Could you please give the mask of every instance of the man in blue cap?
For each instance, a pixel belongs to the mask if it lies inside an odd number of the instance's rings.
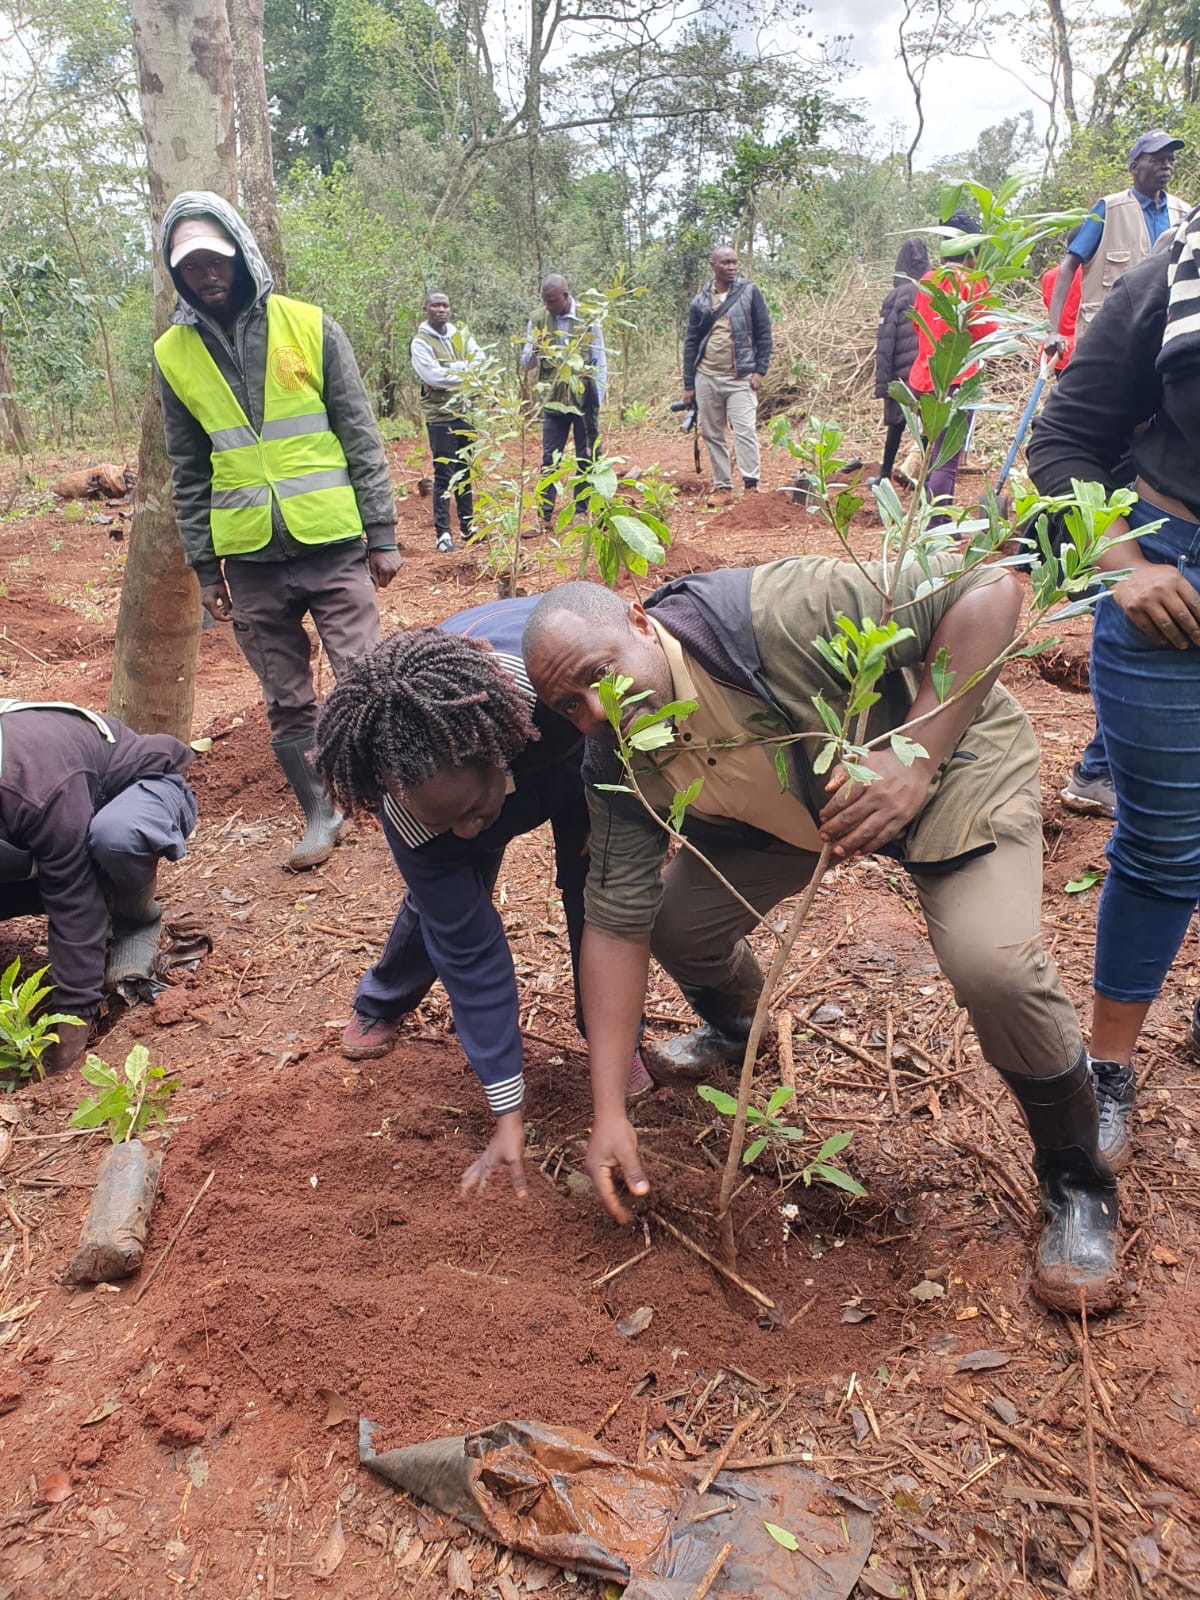
[[[1062,314],[1077,272],[1082,270],[1082,288],[1076,338],[1081,338],[1115,283],[1130,269],[1149,256],[1159,238],[1183,220],[1191,209],[1190,204],[1167,192],[1178,152],[1185,142],[1158,128],[1142,134],[1130,148],[1128,160],[1132,187],[1099,199],[1069,246],[1058,272],[1048,314],[1049,335],[1044,346],[1048,358],[1066,351],[1070,340],[1061,330]],[[1061,795],[1066,807],[1084,814],[1114,816],[1115,799],[1100,727],[1070,771]]]

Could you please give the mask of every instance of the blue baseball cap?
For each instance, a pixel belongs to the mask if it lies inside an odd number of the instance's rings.
[[[1185,148],[1185,140],[1169,135],[1164,129],[1153,129],[1141,135],[1130,149],[1127,163],[1131,165],[1144,156],[1157,154],[1167,150],[1179,150]]]

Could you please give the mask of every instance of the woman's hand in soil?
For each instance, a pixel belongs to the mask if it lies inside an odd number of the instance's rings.
[[[638,1157],[637,1136],[628,1118],[622,1115],[611,1119],[596,1119],[590,1139],[586,1159],[586,1168],[604,1207],[617,1222],[626,1223],[632,1220],[632,1214],[623,1204],[619,1196],[614,1175],[619,1172],[629,1193],[640,1198],[649,1192],[649,1186]]]
[[[1110,593],[1132,623],[1156,644],[1165,644],[1181,650],[1200,645],[1200,594],[1176,568],[1165,564],[1147,563],[1134,565],[1131,575],[1115,585]]]
[[[482,1196],[491,1175],[500,1168],[507,1168],[513,1191],[517,1198],[523,1200],[527,1197],[528,1187],[524,1166],[525,1131],[522,1111],[515,1111],[502,1116],[497,1120],[495,1132],[486,1149],[464,1172],[460,1186],[460,1195],[464,1198]]]
[[[871,750],[868,759],[869,768],[879,776],[868,785],[851,784],[842,766],[836,767],[826,787],[832,797],[820,813],[820,838],[834,846],[834,856],[840,858],[877,849],[891,840],[910,822],[923,805],[930,781],[930,763],[921,759],[906,767],[890,750]]]

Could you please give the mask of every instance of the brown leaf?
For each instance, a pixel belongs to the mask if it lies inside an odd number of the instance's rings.
[[[81,1428],[99,1423],[120,1409],[119,1403],[111,1399],[104,1399],[80,1424]]]
[[[449,1553],[446,1578],[448,1596],[452,1597],[460,1593],[469,1596],[474,1594],[474,1583],[469,1561],[464,1553],[457,1548],[452,1548]]]
[[[882,1567],[868,1565],[859,1575],[859,1585],[871,1593],[883,1597],[883,1600],[906,1600],[907,1590],[889,1573]]]
[[[653,1307],[643,1306],[638,1308],[616,1323],[617,1331],[626,1338],[633,1338],[640,1334],[649,1326],[653,1316]]]
[[[311,1568],[313,1576],[322,1580],[329,1579],[345,1555],[346,1543],[340,1515],[338,1516],[325,1540],[313,1559]]]
[[[1180,1265],[1180,1256],[1161,1245],[1154,1245],[1150,1253],[1154,1260],[1163,1265],[1173,1267]]]
[[[68,1473],[64,1471],[56,1471],[47,1474],[41,1481],[39,1488],[39,1497],[44,1504],[55,1504],[63,1502],[74,1493],[72,1482]]]
[[[1010,1427],[1014,1427],[1019,1419],[1019,1414],[1016,1407],[1005,1397],[1001,1395],[992,1395],[989,1402],[999,1419]]]
[[[1066,1574],[1066,1584],[1069,1591],[1074,1594],[1091,1594],[1095,1575],[1096,1555],[1094,1543],[1088,1541],[1072,1562]]]
[[[956,1371],[971,1372],[996,1369],[1007,1365],[1011,1359],[1011,1354],[997,1350],[981,1349],[964,1354],[956,1364]]]
[[[1128,1554],[1142,1583],[1147,1585],[1158,1573],[1161,1566],[1161,1558],[1157,1543],[1152,1536],[1142,1534],[1132,1538],[1128,1544]]]
[[[859,1307],[850,1306],[843,1311],[840,1321],[844,1324],[858,1324],[875,1317],[875,1312]]]
[[[870,1432],[869,1424],[863,1412],[858,1407],[851,1407],[849,1413],[853,1426],[857,1445],[861,1445],[868,1436]]]
[[[316,1392],[316,1399],[325,1406],[325,1415],[323,1424],[326,1428],[336,1426],[349,1419],[352,1414],[352,1409],[340,1395],[328,1388],[319,1388]]]

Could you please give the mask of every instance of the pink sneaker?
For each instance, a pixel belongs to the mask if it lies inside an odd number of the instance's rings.
[[[389,1020],[372,1017],[355,1011],[342,1036],[342,1054],[350,1060],[361,1060],[382,1057],[391,1051],[401,1026],[402,1017]]]
[[[655,1085],[643,1062],[639,1047],[635,1052],[627,1083],[626,1094],[629,1099],[637,1098],[653,1089]]]

